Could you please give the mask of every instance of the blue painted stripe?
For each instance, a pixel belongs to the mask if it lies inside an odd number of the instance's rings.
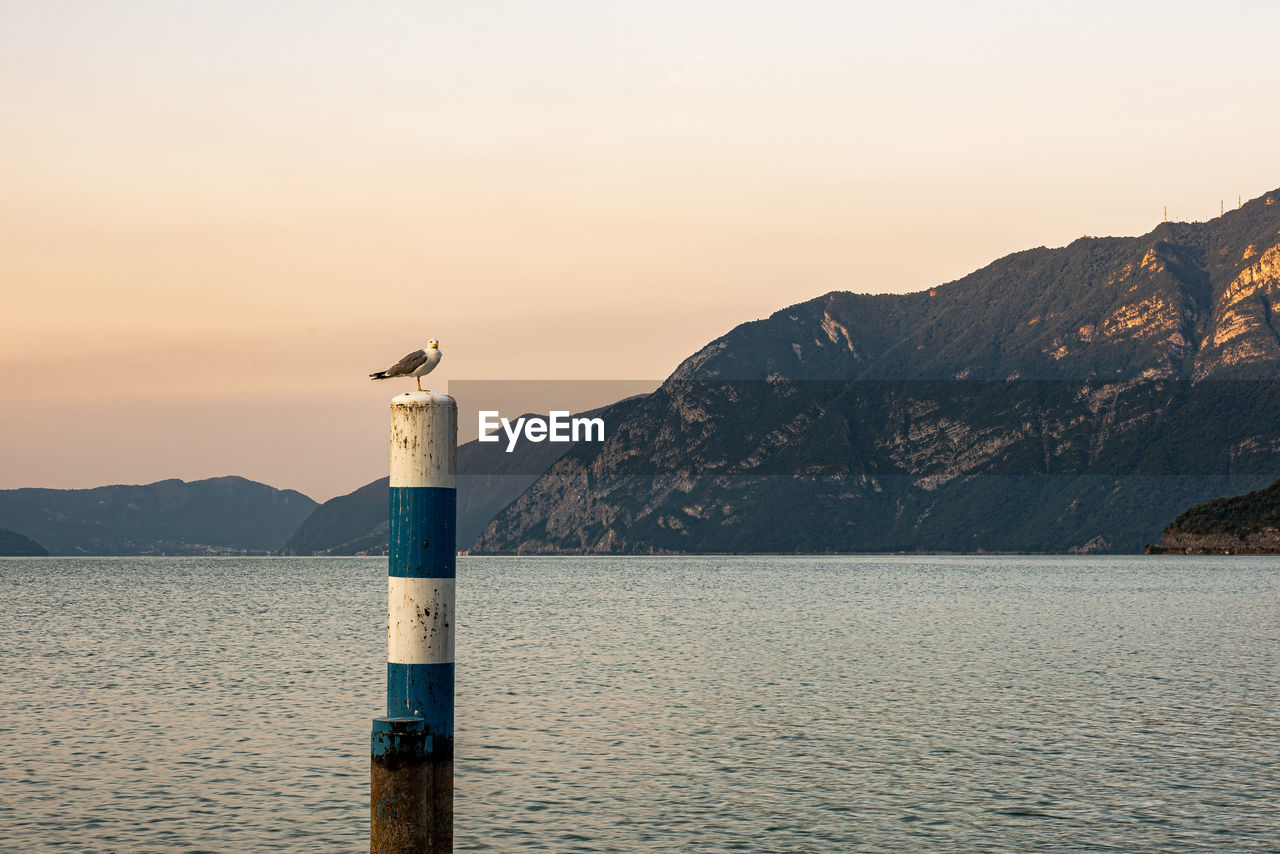
[[[426,734],[423,719],[417,718],[378,717],[373,720],[371,739],[371,754],[373,758],[413,762],[421,761],[433,752],[432,736]]]
[[[454,663],[408,664],[387,662],[387,718],[421,717],[428,734],[452,738],[454,730]]]
[[[431,578],[454,578],[456,559],[456,489],[441,487],[390,487],[390,541],[389,576]]]

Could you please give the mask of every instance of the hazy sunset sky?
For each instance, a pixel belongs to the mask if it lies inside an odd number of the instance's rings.
[[[1273,91],[1280,4],[1180,2],[620,2],[80,2],[0,1],[0,278],[4,319],[0,345],[0,486],[76,487],[237,474],[327,499],[386,473],[387,400],[413,383],[370,383],[365,376],[436,336],[446,356],[428,384],[439,391],[460,380],[660,380],[694,350],[738,324],[834,289],[905,292],[952,280],[1012,251],[1094,235],[1141,235],[1162,218],[1201,220],[1280,185],[1280,116]]]

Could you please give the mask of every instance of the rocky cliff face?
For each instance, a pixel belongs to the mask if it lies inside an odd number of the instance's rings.
[[[832,293],[736,328],[685,360],[662,387],[639,403],[603,446],[576,447],[495,519],[478,539],[477,552],[870,551],[1139,551],[1180,508],[1209,497],[1259,487],[1280,470],[1280,415],[1276,414],[1280,353],[1272,306],[1280,289],[1280,207],[1271,194],[1207,224],[1163,224],[1143,238],[1083,238],[1062,249],[1019,252],[955,282],[908,296]]]
[[[1243,555],[1280,554],[1280,529],[1269,527],[1241,537],[1228,533],[1206,534],[1193,534],[1182,532],[1166,532],[1162,537],[1160,551],[1173,554],[1202,555],[1220,554],[1225,555]]]

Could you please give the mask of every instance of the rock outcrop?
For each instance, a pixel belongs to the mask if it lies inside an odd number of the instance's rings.
[[[1160,546],[1148,546],[1148,553],[1195,554],[1280,554],[1280,479],[1268,487],[1232,497],[1214,499],[1185,510],[1163,531]]]
[[[1197,555],[1249,555],[1280,554],[1280,529],[1270,527],[1240,537],[1234,534],[1221,533],[1215,534],[1198,534],[1167,532],[1163,535],[1160,546],[1148,550],[1153,553]]]

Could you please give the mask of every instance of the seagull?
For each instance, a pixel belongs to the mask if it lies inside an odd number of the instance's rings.
[[[438,340],[433,338],[428,341],[425,349],[420,349],[406,355],[390,368],[369,375],[371,379],[378,380],[399,377],[414,377],[417,381],[419,391],[426,391],[421,386],[421,377],[435,368],[442,358]]]

